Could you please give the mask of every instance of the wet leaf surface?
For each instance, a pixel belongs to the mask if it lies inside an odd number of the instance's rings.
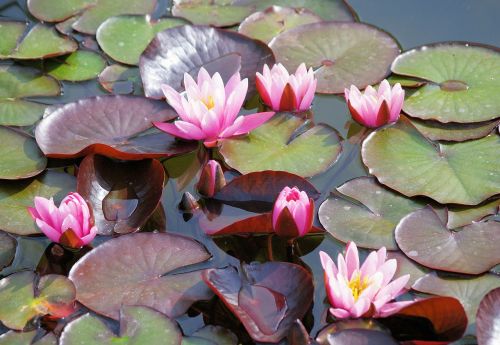
[[[96,78],[105,67],[106,65],[105,60],[98,54],[90,51],[80,50],[62,58],[56,58],[51,60],[46,63],[46,68],[49,75],[59,80],[76,81],[82,81]]]

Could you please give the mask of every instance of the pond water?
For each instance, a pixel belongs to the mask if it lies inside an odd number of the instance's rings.
[[[384,0],[373,1],[350,0],[349,4],[362,22],[371,24],[391,34],[399,43],[403,51],[433,42],[463,41],[480,43],[500,47],[500,36],[498,32],[498,17],[500,13],[500,2],[496,0],[469,1],[465,0],[416,1]],[[157,210],[141,231],[159,230],[163,232],[181,234],[201,242],[212,256],[210,261],[185,268],[180,264],[177,273],[240,264],[238,258],[266,259],[266,240],[213,238],[204,232],[205,227],[217,228],[252,214],[248,211],[206,199],[203,205],[205,212],[197,211],[192,214],[180,212],[179,205],[186,191],[196,196],[198,161],[196,154],[188,154],[162,161],[169,176],[164,187],[160,205],[163,210]],[[367,132],[353,122],[343,95],[317,95],[313,103],[314,122],[327,124],[336,129],[342,137],[342,152],[333,166],[309,179],[320,194],[315,201],[316,207],[315,226],[322,227],[317,214],[318,209],[334,189],[357,177],[369,175],[361,156],[361,142]],[[291,260],[302,265],[312,272],[314,285],[314,303],[302,321],[312,338],[326,325],[325,319],[328,304],[319,252],[324,251],[335,257],[345,249],[345,245],[326,232],[325,235],[314,235],[298,241],[304,255],[287,253],[286,242],[275,239],[276,260]],[[23,270],[35,270],[42,275],[51,273],[67,275],[75,261],[91,248],[86,248],[78,252],[55,247],[45,236],[16,236],[17,248],[13,262],[0,272],[2,278]],[[225,326],[240,336],[245,332],[237,320],[232,320],[220,310],[222,304],[214,299],[210,303],[200,302],[176,319],[185,335],[191,335],[207,322]],[[128,218],[140,206],[141,198],[132,187],[119,185],[111,187],[112,192],[102,199],[104,218],[114,221]],[[36,97],[37,101],[48,104],[65,104],[89,97],[110,94],[95,80],[77,82],[61,81],[63,94],[55,97]],[[29,12],[24,1],[0,0],[0,19],[38,22]],[[25,331],[41,328],[60,336],[65,324],[88,311],[84,306],[66,320],[57,322],[46,317],[24,327]],[[268,296],[270,291],[250,291],[251,303],[263,303],[256,308],[265,314],[280,314],[281,302]],[[48,167],[69,174],[76,174],[82,159],[61,159],[49,158]],[[470,285],[471,289],[487,289],[482,296],[500,284],[494,272],[486,277],[492,281]],[[456,344],[475,344],[476,325],[472,323],[467,326],[466,336]],[[148,171],[149,167],[104,163],[105,169]],[[91,35],[74,34],[80,44],[94,50],[96,43]],[[1,334],[19,328],[9,327],[4,318],[6,311],[0,306]],[[404,300],[430,296],[422,292],[412,291],[400,297]],[[118,235],[113,236],[98,236],[93,242],[94,248]],[[166,1],[159,1],[156,17],[166,14]],[[410,267],[411,272],[421,276],[433,270]],[[118,322],[102,318],[115,333],[119,329]],[[5,185],[13,182],[2,182],[0,194],[4,199],[10,193]],[[126,256],[143,255],[144,250],[132,250],[127,253],[116,254]],[[449,285],[451,297],[461,296],[460,287],[454,288]],[[498,189],[481,200],[467,204],[474,205],[499,193]],[[227,180],[239,175],[234,171],[225,171]],[[495,216],[489,216],[490,222],[495,222],[495,233],[500,232]],[[255,343],[246,334],[239,340],[249,344]],[[30,133],[34,133],[35,125],[20,127]],[[444,276],[460,279],[459,273],[443,273]],[[480,298],[474,295],[469,303],[478,305]],[[435,203],[429,198],[416,198],[424,203]],[[370,252],[366,249],[360,249],[362,259]],[[498,188],[500,181],[498,177],[490,183]],[[191,249],[185,249],[186,258],[193,255]],[[211,344],[194,339],[191,344]],[[80,344],[92,344],[100,342],[85,342],[83,335]],[[0,215],[0,223],[9,218],[5,215]],[[490,71],[498,78],[500,69]],[[493,241],[499,240],[497,235],[490,235]],[[25,64],[40,67],[35,63],[29,62]],[[115,339],[109,344],[122,343]],[[292,343],[301,345],[301,339]],[[373,340],[373,345],[383,343]],[[107,256],[103,260],[114,260]],[[451,202],[453,207],[460,203]],[[123,344],[129,344],[124,337]],[[77,344],[68,341],[63,344]],[[406,184],[413,185],[411,179]],[[499,256],[492,251],[491,256]],[[156,183],[151,176],[151,183]],[[0,36],[0,53],[2,45]]]

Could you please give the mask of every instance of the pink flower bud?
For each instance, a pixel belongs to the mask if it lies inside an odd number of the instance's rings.
[[[226,185],[226,183],[223,171],[220,165],[217,161],[213,160],[209,160],[202,170],[197,186],[197,189],[200,194],[207,197],[212,197]]]
[[[313,221],[314,209],[314,201],[307,196],[306,192],[300,190],[296,187],[291,188],[285,187],[280,193],[275,202],[272,214],[273,227],[275,232],[280,236],[288,238],[294,238],[304,236],[311,230]]]

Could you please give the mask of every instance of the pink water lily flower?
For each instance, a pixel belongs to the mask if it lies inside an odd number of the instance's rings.
[[[312,67],[308,70],[303,62],[297,69],[295,74],[289,74],[285,67],[281,64],[276,64],[271,69],[265,64],[262,74],[256,72],[256,86],[263,102],[273,110],[278,111],[304,111],[309,109],[315,94],[317,84]]]
[[[280,193],[276,199],[272,213],[273,228],[276,234],[283,237],[290,238],[300,237],[306,235],[312,228],[314,212],[314,201],[309,197],[305,191],[301,191],[296,187],[291,188],[287,186]]]
[[[57,243],[61,243],[70,247],[79,248],[91,242],[97,234],[97,229],[93,224],[93,218],[86,202],[78,193],[69,193],[61,202],[60,206],[56,207],[52,198],[48,199],[38,196],[34,198],[35,207],[28,207],[28,211],[42,232],[51,240]]]
[[[218,140],[248,133],[261,125],[274,115],[274,112],[266,112],[243,116],[238,116],[246,96],[248,87],[248,79],[241,80],[239,73],[234,74],[225,86],[219,73],[215,73],[212,78],[205,69],[200,68],[196,82],[188,73],[184,73],[185,92],[181,94],[168,85],[162,85],[162,89],[168,102],[181,118],[173,123],[154,122],[154,125],[161,130],[174,136],[188,140],[203,140],[206,147],[214,147]]]
[[[345,258],[339,253],[336,265],[327,253],[320,251],[320,257],[324,272],[325,285],[329,301],[332,307],[328,310],[337,318],[358,318],[364,316],[385,317],[395,313],[413,302],[409,301],[393,302],[395,298],[405,292],[404,288],[409,279],[410,275],[405,275],[391,281],[396,271],[397,263],[395,259],[386,260],[386,248],[383,247],[377,251],[372,251],[360,267],[358,252],[355,243],[351,242],[347,245]]]
[[[396,122],[399,118],[404,100],[404,91],[399,83],[396,83],[392,89],[388,81],[383,79],[377,91],[372,86],[368,86],[362,94],[356,86],[351,85],[350,89],[345,89],[344,93],[347,104],[351,114],[354,120],[364,126],[372,128],[376,128],[392,122]]]

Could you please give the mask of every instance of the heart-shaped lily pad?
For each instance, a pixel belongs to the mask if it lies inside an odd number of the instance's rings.
[[[392,126],[380,129],[369,135],[362,144],[362,158],[370,173],[376,176],[380,182],[408,196],[423,195],[430,197],[441,203],[454,203],[470,205],[478,204],[490,196],[500,193],[500,157],[498,153],[500,146],[500,136],[493,134],[481,139],[457,143],[445,143],[433,142],[421,135],[410,122],[402,118],[399,122]]]
[[[319,207],[319,218],[321,223],[329,233],[342,242],[352,241],[361,247],[377,249],[384,246],[389,250],[399,249],[394,239],[394,230],[401,219],[408,214],[425,206],[424,202],[410,199],[384,187],[370,177],[360,177],[349,181],[337,188],[338,194],[332,195]]]
[[[6,233],[0,232],[0,271],[5,267],[10,265],[14,257],[16,252],[17,242],[15,238]]]
[[[0,36],[3,42],[0,46],[0,59],[5,59],[9,58],[16,59],[38,59],[68,54],[76,50],[78,46],[74,40],[68,37],[63,37],[58,34],[54,28],[40,23],[30,28],[24,22],[0,21]],[[21,32],[21,27],[25,28]]]
[[[416,211],[403,218],[396,228],[395,233],[396,241],[403,252],[413,260],[427,267],[435,269],[468,274],[479,274],[485,272],[500,263],[500,251],[498,251],[498,243],[500,243],[500,222],[492,221],[474,223],[452,232],[430,206]]]
[[[51,274],[42,276],[35,288],[35,282],[36,276],[34,272],[28,271],[23,271],[3,278],[0,282],[0,319],[4,325],[12,329],[22,330],[28,321],[38,316],[49,315],[56,318],[64,317],[72,313],[74,309],[75,289],[71,281],[64,276]]]
[[[404,53],[395,60],[392,66],[392,71],[398,74],[420,78],[428,81],[428,83],[407,97],[404,103],[403,109],[407,114],[424,119],[433,119],[442,122],[454,122],[467,123],[484,121],[500,117],[500,99],[496,96],[500,91],[500,80],[499,73],[494,72],[500,70],[500,49],[468,43],[450,42],[420,47]]]
[[[245,19],[240,25],[238,29],[238,32],[255,39],[268,43],[275,37],[284,32],[299,26],[318,22],[322,21],[321,17],[317,15],[313,12],[305,8],[296,8],[272,6],[263,11],[254,13]]]
[[[101,245],[87,254],[72,267],[69,277],[75,284],[77,291],[77,300],[93,311],[115,319],[119,319],[119,311],[122,305],[142,305],[150,307],[165,314],[170,317],[176,317],[184,314],[194,301],[211,298],[211,292],[202,281],[200,271],[191,270],[187,273],[170,274],[172,271],[210,259],[210,255],[202,245],[195,241],[181,236],[167,233],[136,233],[112,239]]]
[[[61,90],[58,82],[52,78],[41,74],[38,70],[11,64],[2,64],[0,67],[0,125],[24,126],[33,124],[41,118],[45,109],[45,105],[23,99],[27,97],[46,96],[55,96],[59,95]]]
[[[114,233],[126,233],[136,231],[144,224],[155,210],[161,198],[165,176],[163,166],[158,160],[143,160],[135,162],[118,162],[99,155],[89,155],[82,162],[79,167],[77,192],[88,202],[92,208],[96,226],[99,234],[110,235]]]
[[[200,68],[204,67],[211,75],[218,71],[226,82],[235,72],[240,71],[242,78],[249,78],[249,91],[254,90],[255,78],[255,73],[262,70],[264,64],[272,65],[274,61],[273,53],[263,42],[257,41],[237,33],[204,26],[186,25],[165,30],[157,34],[140,58],[140,70],[146,96],[153,98],[165,98],[161,89],[161,84],[167,84],[179,91],[184,90],[183,81],[184,72],[193,76],[197,75]]]
[[[296,319],[302,319],[312,302],[313,294],[313,288],[312,277],[305,269],[298,265],[281,262],[268,262],[263,264],[242,265],[242,275],[233,267],[206,270],[203,274],[203,279],[233,313],[241,321],[252,338],[258,342],[270,342],[277,343],[286,336],[290,328]]]
[[[431,140],[458,141],[458,142],[485,137],[493,131],[499,124],[500,120],[495,120],[483,122],[462,124],[458,123],[449,123],[445,124],[435,121],[425,121],[417,119],[412,119],[411,122],[422,134]]]
[[[62,2],[51,0],[28,0],[27,5],[30,12],[39,20],[49,22],[59,22],[69,18],[85,9],[95,5],[98,0],[66,0]]]
[[[480,302],[488,292],[495,288],[500,287],[500,277],[492,274],[486,274],[478,277],[466,278],[441,278],[434,272],[426,275],[418,280],[412,287],[415,290],[436,295],[455,297],[463,304],[470,325],[475,323],[477,310]]]
[[[105,68],[99,76],[99,82],[104,89],[111,93],[118,94],[130,94],[139,95],[143,94],[142,83],[138,67],[128,67],[118,64],[114,64]]]
[[[0,179],[16,180],[31,177],[37,175],[44,170],[47,164],[47,159],[40,150],[35,140],[30,136],[19,130],[15,130],[7,127],[0,126]]]
[[[46,156],[60,158],[72,158],[94,153],[121,159],[135,160],[144,158],[163,157],[193,151],[197,146],[195,142],[184,143],[178,142],[174,138],[152,128],[152,122],[161,121],[167,121],[177,116],[173,110],[164,102],[152,100],[140,97],[126,96],[99,96],[97,97],[80,100],[55,109],[38,124],[35,133],[38,144]]]
[[[450,229],[454,229],[468,225],[474,222],[479,221],[488,216],[491,215],[497,214],[499,209],[500,204],[500,200],[499,198],[489,201],[473,207],[461,206],[452,207],[448,208],[447,221],[447,227]]]
[[[500,288],[496,288],[488,293],[481,302],[477,314],[477,334],[478,344],[483,345],[494,345],[500,343],[500,328],[499,324],[500,320]]]
[[[86,314],[71,322],[66,325],[60,339],[60,345],[94,344],[113,345],[111,344],[130,345],[138,344],[157,345],[181,345],[182,335],[178,327],[175,323],[159,312],[144,306],[123,306],[120,313],[120,331],[118,336],[106,326],[106,324],[97,317],[90,314]]]
[[[322,22],[301,26],[285,32],[274,39],[270,44],[278,62],[282,62],[289,71],[294,70],[303,62],[308,66],[315,68],[315,75],[318,80],[317,92],[324,93],[343,93],[344,89],[354,85],[361,88],[378,83],[390,73],[390,65],[400,52],[398,44],[390,35],[370,25],[351,22]]]
[[[32,341],[36,338],[38,338],[38,333],[40,333],[35,330],[26,332],[20,332],[11,330],[11,331],[5,333],[0,336],[0,345],[57,345],[57,340],[56,336],[52,333],[48,333],[40,339],[36,341]]]
[[[54,202],[57,204],[70,192],[76,190],[76,180],[73,176],[63,173],[49,171],[33,179],[22,181],[4,181],[0,182],[0,229],[12,233],[23,235],[35,234],[39,232],[28,212],[27,207],[33,206],[33,201],[35,196],[39,196],[47,198],[54,198]]]
[[[221,141],[220,153],[224,156],[226,163],[243,174],[259,171],[269,170],[286,171],[304,177],[309,177],[323,172],[336,162],[342,150],[341,139],[336,130],[325,124],[320,124],[313,126],[305,120],[289,114],[278,114],[243,138],[225,139]]]
[[[179,18],[161,18],[157,20],[153,20],[148,16],[120,16],[110,18],[100,25],[97,31],[96,36],[98,42],[103,51],[115,60],[127,64],[135,65],[139,63],[140,56],[157,33],[166,29],[185,24],[187,22]]]
[[[96,78],[103,69],[105,68],[106,64],[103,58],[97,53],[89,51],[80,50],[62,58],[55,58],[46,62],[46,67],[47,73],[58,80],[77,81],[81,81]]]

